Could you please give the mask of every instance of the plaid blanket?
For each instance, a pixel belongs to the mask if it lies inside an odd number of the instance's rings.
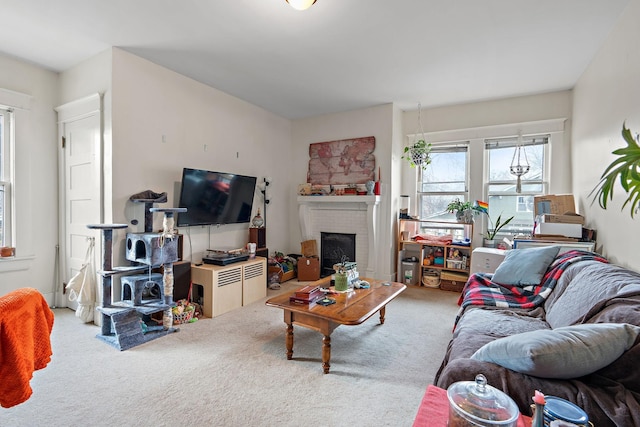
[[[551,264],[543,277],[541,284],[524,286],[510,285],[502,285],[491,281],[493,274],[477,273],[472,275],[465,285],[458,302],[461,308],[455,320],[456,326],[465,308],[472,305],[501,307],[506,308],[531,309],[542,305],[552,291],[563,272],[570,266],[577,262],[589,260],[594,260],[607,263],[606,259],[594,253],[580,250],[570,250],[557,256]]]

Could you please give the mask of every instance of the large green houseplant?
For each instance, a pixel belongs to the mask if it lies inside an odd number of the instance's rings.
[[[589,195],[593,195],[593,201],[598,200],[599,205],[605,210],[607,207],[607,203],[613,199],[613,193],[615,182],[619,179],[621,186],[628,196],[621,208],[623,210],[629,203],[631,210],[631,217],[633,218],[640,208],[640,153],[639,136],[634,137],[623,122],[622,136],[628,146],[613,151],[612,153],[618,156],[604,171],[599,182]]]

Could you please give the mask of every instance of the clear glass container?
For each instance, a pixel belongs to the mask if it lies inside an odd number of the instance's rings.
[[[516,427],[519,411],[514,401],[507,394],[487,384],[485,375],[479,374],[474,381],[462,381],[451,384],[447,390],[447,395],[449,403],[449,427],[467,427],[471,426],[494,427]]]

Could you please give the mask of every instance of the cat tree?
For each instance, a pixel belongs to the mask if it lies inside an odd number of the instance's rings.
[[[127,224],[89,224],[87,228],[100,230],[102,235],[102,269],[97,273],[101,276],[102,292],[102,303],[98,308],[102,315],[102,331],[97,337],[120,350],[125,350],[176,331],[172,326],[173,317],[171,311],[173,304],[173,263],[178,261],[178,238],[173,228],[173,215],[178,212],[186,212],[186,208],[152,208],[150,203],[145,203],[145,224],[145,233],[127,233],[125,258],[137,264],[129,266],[112,267],[113,230],[128,228]],[[164,213],[163,231],[159,233],[151,233],[150,223],[154,212]],[[113,276],[123,274],[121,278],[122,290],[120,301],[114,302],[112,296]],[[152,316],[159,312],[163,313],[163,325],[155,325]],[[163,274],[156,273],[150,274],[151,268],[163,266]],[[130,275],[148,270],[147,274]]]

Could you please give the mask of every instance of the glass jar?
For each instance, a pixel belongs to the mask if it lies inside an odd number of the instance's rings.
[[[474,381],[462,381],[451,384],[447,390],[447,395],[449,403],[449,427],[516,427],[519,413],[516,403],[510,397],[501,391],[489,385],[484,375],[478,374]]]

